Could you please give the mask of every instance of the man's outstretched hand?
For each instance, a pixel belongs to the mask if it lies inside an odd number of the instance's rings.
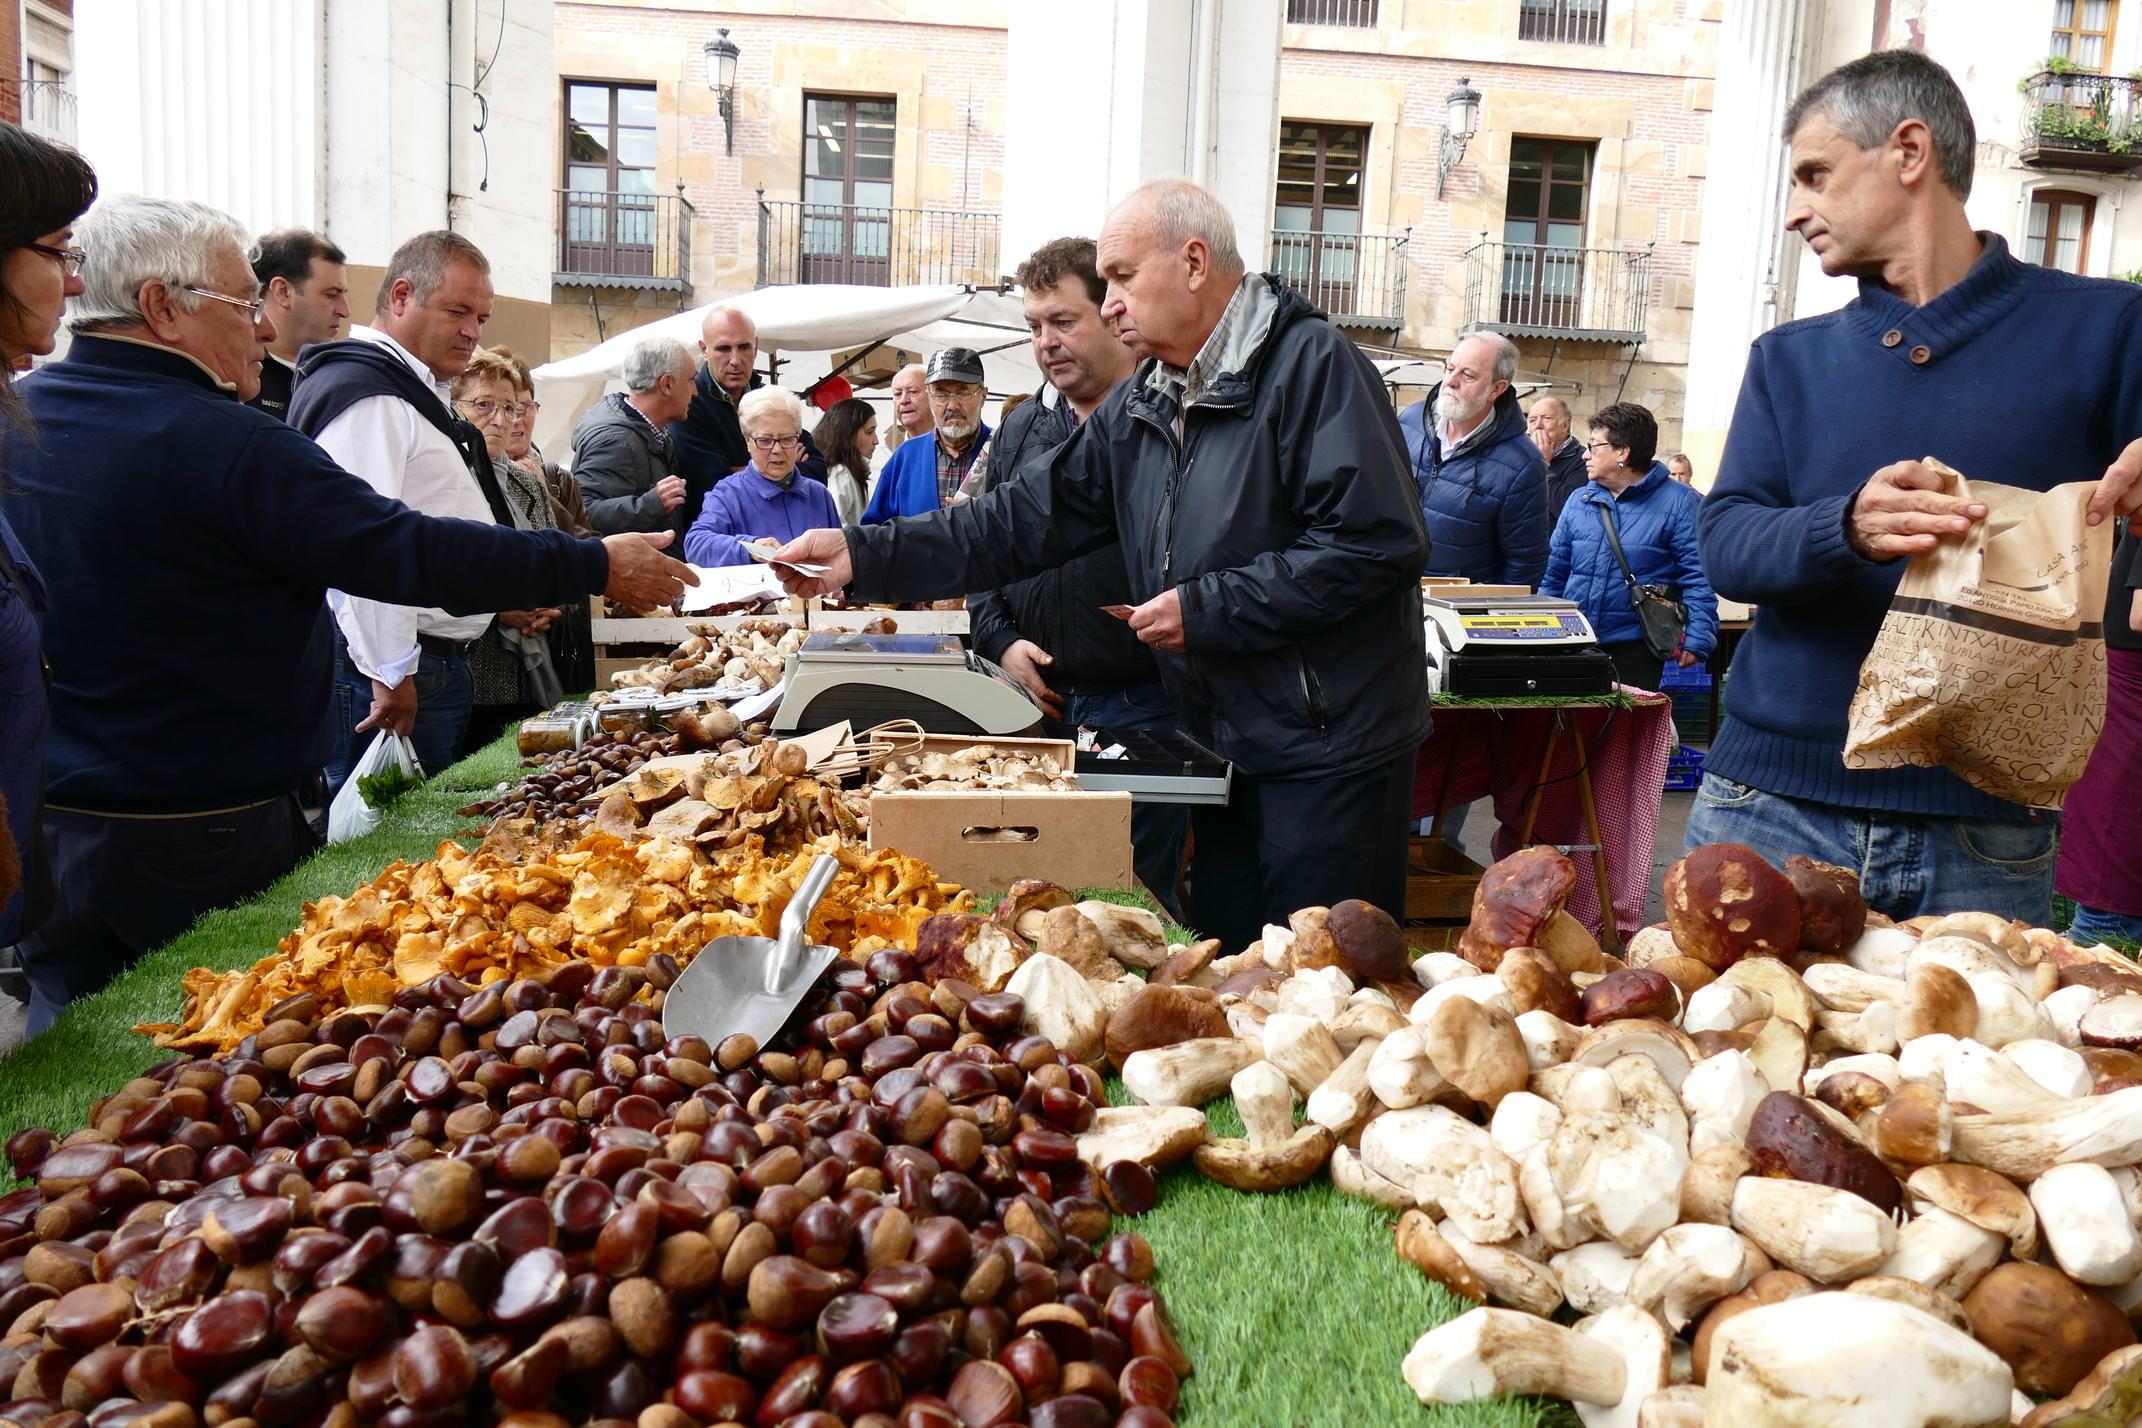
[[[776,558],[782,561],[827,567],[827,575],[817,578],[809,578],[778,565],[771,567],[786,591],[797,596],[825,596],[844,590],[854,576],[844,531],[839,528],[820,528],[805,532],[776,551]]]
[[[610,603],[643,611],[673,604],[687,585],[698,585],[698,578],[689,566],[660,553],[675,539],[673,531],[653,534],[623,533],[606,536],[603,541],[609,556],[608,580],[603,593]]]

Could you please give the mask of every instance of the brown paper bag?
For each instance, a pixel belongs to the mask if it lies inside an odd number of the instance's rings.
[[[2102,620],[2116,522],[2088,527],[2084,512],[2095,482],[2066,483],[2043,493],[1990,484],[1970,485],[1962,475],[1929,456],[1925,463],[1949,479],[1947,493],[1983,502],[1990,514],[1962,539],[1943,539],[1932,553],[1911,558],[1860,676],[1850,715],[1843,763],[1852,769],[1947,766],[1977,789],[2010,802],[2055,810],[2085,767],[2105,721],[2106,668]]]

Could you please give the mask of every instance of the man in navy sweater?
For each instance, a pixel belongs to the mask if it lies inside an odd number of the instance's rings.
[[[2045,925],[2058,845],[2057,818],[1986,796],[1947,769],[1847,770],[1842,760],[1850,698],[1908,557],[1965,534],[1986,508],[1946,495],[1920,458],[1932,455],[1978,479],[2033,489],[2097,479],[2091,522],[2133,514],[2142,498],[2142,289],[2019,263],[1997,234],[1973,232],[1965,212],[1977,139],[1961,93],[1945,70],[1916,52],[1870,54],[1823,77],[1792,105],[1785,124],[1794,184],[1787,218],[1831,274],[1858,277],[1859,297],[1841,310],[1776,328],[1753,345],[1715,488],[1701,515],[1702,556],[1719,594],[1761,607],[1734,660],[1726,712],[1688,828],[1688,843],[1744,842],[1777,862],[1796,852],[1858,870],[1869,904],[1894,918],[1979,908]]]
[[[245,255],[248,237],[228,216],[189,200],[109,198],[76,229],[86,257],[69,355],[20,384],[35,430],[7,442],[0,500],[51,591],[43,644],[50,664],[51,725],[44,824],[55,891],[53,914],[16,949],[32,986],[31,1031],[209,909],[252,895],[313,848],[296,791],[325,761],[333,644],[326,589],[465,612],[558,605],[598,592],[644,608],[674,599],[691,572],[657,552],[671,537],[628,534],[597,541],[418,514],[338,467],[309,438],[243,403],[257,393],[265,343],[274,337]]]

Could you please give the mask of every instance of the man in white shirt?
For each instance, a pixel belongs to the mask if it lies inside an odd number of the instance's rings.
[[[280,419],[286,419],[299,352],[307,346],[339,339],[351,315],[347,300],[348,279],[345,253],[321,235],[295,227],[264,235],[258,240],[249,256],[265,312],[275,329],[275,336],[267,345],[262,367],[260,393],[248,404]]]
[[[442,229],[409,239],[390,258],[376,300],[373,326],[353,326],[349,339],[314,348],[301,364],[293,419],[340,465],[388,496],[426,514],[504,525],[512,524],[480,437],[453,413],[449,385],[475,352],[494,301],[488,260],[467,238]],[[441,609],[394,605],[333,592],[328,596],[344,646],[333,711],[336,754],[328,772],[329,785],[339,788],[369,731],[380,727],[410,736],[427,775],[458,759],[474,696],[466,650],[492,626],[492,614],[454,616]],[[527,612],[505,612],[494,617],[519,629],[534,620]],[[310,387],[330,383],[328,400]]]

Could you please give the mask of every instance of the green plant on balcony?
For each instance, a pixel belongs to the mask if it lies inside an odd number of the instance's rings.
[[[2059,76],[2091,73],[2070,57],[2054,55],[2035,63],[2025,76],[2018,81],[2017,91],[2027,93],[2041,79],[2048,75]]]

